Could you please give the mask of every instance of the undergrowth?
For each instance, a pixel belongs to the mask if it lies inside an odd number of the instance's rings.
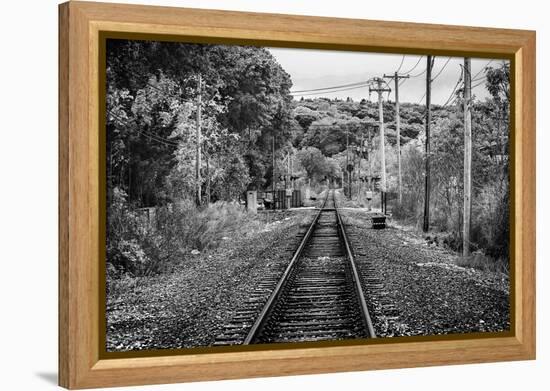
[[[257,215],[248,213],[243,206],[235,202],[220,201],[198,209],[192,202],[182,202],[155,208],[153,217],[148,217],[141,211],[131,209],[127,203],[125,194],[115,189],[108,212],[107,253],[107,273],[109,278],[120,278],[125,275],[136,276],[145,276],[173,271],[174,267],[191,259],[198,252],[217,248],[225,240],[242,238],[258,232],[264,228],[267,223],[258,218]]]
[[[508,274],[509,272],[509,264],[507,260],[501,258],[497,259],[492,258],[486,255],[482,251],[477,251],[466,257],[459,257],[456,262],[457,266],[473,268],[478,270]]]

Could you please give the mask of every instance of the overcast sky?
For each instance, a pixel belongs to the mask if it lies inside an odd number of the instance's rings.
[[[418,64],[419,55],[401,55],[303,49],[277,48],[268,48],[286,71],[291,75],[293,83],[292,91],[315,89],[343,85],[365,81],[372,77],[393,74],[404,60],[399,73],[409,72],[411,76],[421,75],[408,79],[399,88],[400,102],[423,103],[426,85],[425,72],[427,58],[423,57]],[[461,73],[462,58],[436,57],[432,74],[433,79],[443,68],[443,70],[432,83],[432,103],[437,104],[445,103],[456,85]],[[348,97],[358,100],[369,97],[368,86],[344,91],[315,93],[315,95],[304,95],[305,98],[323,97],[338,98],[344,99]],[[476,79],[483,76],[482,69],[492,60],[484,59],[472,59],[472,74]],[[473,89],[473,94],[483,100],[488,94],[484,82]],[[389,84],[393,88],[389,98],[394,101],[393,80]],[[489,65],[496,66],[503,60],[495,60]],[[377,96],[373,93],[370,100],[376,100]],[[473,86],[483,81],[472,82]],[[300,99],[301,95],[295,94],[296,98]]]

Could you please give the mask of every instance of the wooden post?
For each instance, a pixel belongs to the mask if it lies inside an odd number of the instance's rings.
[[[471,170],[472,156],[471,111],[471,62],[470,58],[465,58],[464,61],[464,142],[464,179],[463,232],[463,256],[466,257],[470,255],[470,233],[471,211]]]
[[[381,182],[380,186],[381,192],[386,192],[386,176],[385,153],[385,139],[384,130],[383,107],[383,98],[382,96],[383,92],[388,92],[392,91],[388,88],[382,88],[383,79],[378,77],[373,80],[378,84],[376,88],[369,87],[369,91],[374,91],[378,93],[378,99],[379,121],[380,140],[380,144],[381,176]]]
[[[291,187],[291,182],[290,163],[290,152],[287,152],[287,179],[285,182],[286,184],[285,189],[287,189]]]
[[[206,158],[206,174],[207,178],[206,191],[206,201],[207,205],[209,205],[211,201],[211,181],[209,169],[209,156],[207,153]]]
[[[346,164],[345,171],[347,174],[347,193],[346,195],[351,199],[350,175],[350,172],[348,168],[349,166],[349,129],[346,129]]]
[[[131,201],[132,199],[131,186],[132,170],[131,172],[132,162],[132,151],[131,146],[132,146],[131,142],[129,142],[128,147],[129,158],[128,159],[128,200]]]
[[[272,187],[273,201],[273,205],[275,205],[275,180],[276,176],[275,171],[275,134],[273,131],[272,144]]]
[[[430,192],[430,136],[431,114],[431,71],[433,63],[432,56],[428,55],[427,58],[426,83],[426,121],[425,128],[426,132],[425,149],[425,189],[424,208],[423,231],[426,232],[429,230],[429,214]]]
[[[360,142],[361,144],[359,153],[360,153],[359,157],[358,176],[358,181],[359,186],[358,193],[358,200],[361,193],[362,189],[361,168],[361,164],[363,155],[364,147],[364,135],[365,134],[361,133],[361,138]]]
[[[399,77],[396,71],[395,73],[395,108],[396,112],[395,117],[396,115],[396,137],[398,160],[398,201],[400,205],[402,202],[402,188],[401,167],[401,158],[400,135],[400,118],[399,97],[398,93],[399,81]]]
[[[383,108],[383,104],[382,91],[378,91],[378,100],[379,122],[380,137],[381,169],[381,188],[382,192],[386,192],[386,176],[385,153],[385,138],[384,129]],[[381,90],[382,86],[381,84],[382,80],[380,78],[378,81],[378,89]]]
[[[202,90],[202,79],[201,74],[198,74],[198,98],[197,102],[196,125],[196,170],[195,174],[196,178],[196,204],[200,206],[202,197],[201,192],[201,175],[200,171],[201,163],[201,120]]]
[[[402,202],[402,186],[401,163],[401,158],[400,135],[400,117],[399,94],[399,80],[409,78],[409,75],[399,75],[397,71],[392,76],[384,75],[385,78],[393,78],[395,83],[395,105],[396,115],[395,113],[396,121],[396,139],[398,159],[398,199],[400,205]]]
[[[373,152],[371,146],[372,142],[372,138],[371,129],[368,130],[368,150],[367,148],[368,156],[368,169],[369,167],[368,174],[369,178],[368,187],[369,191],[374,191],[373,187],[372,178],[373,174],[372,173],[372,156]]]
[[[295,185],[295,180],[293,178],[293,161],[292,156],[291,154],[289,158],[290,160],[290,169],[291,183],[291,187],[294,191]]]

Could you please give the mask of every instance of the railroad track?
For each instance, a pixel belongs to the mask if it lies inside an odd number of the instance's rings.
[[[253,291],[247,304],[236,312],[232,322],[226,326],[223,334],[217,338],[215,345],[296,342],[334,340],[360,338],[374,338],[375,334],[365,300],[359,276],[344,226],[336,205],[334,190],[329,190],[313,221],[303,236],[297,249],[280,279],[270,275]],[[271,292],[266,302],[266,292]]]

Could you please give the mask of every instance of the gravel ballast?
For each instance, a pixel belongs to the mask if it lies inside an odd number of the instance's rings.
[[[195,254],[172,273],[152,277],[126,278],[110,282],[107,300],[107,351],[120,351],[187,348],[212,346],[238,309],[249,300],[251,289],[260,284],[267,274],[275,275],[283,273],[299,243],[299,234],[304,232],[315,213],[314,208],[264,213],[260,219],[269,219],[262,229],[240,237],[226,237],[217,249]],[[445,248],[430,244],[413,232],[392,226],[391,221],[386,229],[371,229],[371,213],[363,209],[345,207],[340,210],[353,250],[377,336],[384,337],[508,331],[510,327],[509,280],[507,274],[479,270],[457,266],[459,257]]]
[[[509,290],[509,277],[502,273],[490,272],[457,266],[458,256],[443,248],[429,244],[414,233],[391,227],[377,230],[371,228],[371,213],[359,210],[343,209],[341,212],[356,255],[356,261],[361,274],[378,336],[383,337],[396,336],[429,335],[460,333],[509,331],[510,325]]]
[[[299,240],[297,235],[313,217],[314,209],[305,209],[300,211],[268,212],[270,221],[263,230],[240,238],[229,238],[216,250],[199,254],[172,273],[153,277],[128,278],[114,282],[107,300],[107,351],[119,351],[198,347],[211,346],[226,324],[230,321],[233,311],[248,299],[248,289],[260,281],[268,269],[283,273]]]

